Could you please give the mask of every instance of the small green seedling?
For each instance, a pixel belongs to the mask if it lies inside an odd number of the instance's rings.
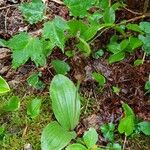
[[[2,94],[6,93],[10,91],[10,88],[8,84],[5,79],[0,76],[0,94]]]
[[[42,100],[43,99],[36,98],[32,100],[28,103],[27,110],[27,114],[32,118],[33,118],[37,117],[40,113],[41,106]]]
[[[34,73],[28,77],[27,81],[29,85],[35,88],[36,89],[40,90],[45,88],[45,84],[40,80],[40,78],[42,75],[40,72],[38,73]]]
[[[114,133],[115,127],[113,123],[109,123],[107,124],[103,124],[100,128],[100,129],[103,134],[103,135],[107,141],[108,140],[110,142],[114,142]]]
[[[144,61],[142,59],[138,59],[134,61],[134,66],[138,66],[143,65]]]
[[[149,93],[150,93],[150,76],[149,74],[149,79],[148,80],[145,84],[145,90],[147,91],[146,94]]]
[[[102,75],[98,73],[95,72],[93,73],[92,74],[93,79],[97,81],[99,85],[99,87],[103,89],[104,87],[106,82],[106,78]]]
[[[3,110],[6,112],[11,112],[19,110],[20,106],[20,99],[16,96],[12,96],[8,102],[4,105]]]
[[[70,71],[70,66],[65,62],[57,59],[52,61],[52,65],[57,74],[64,74],[62,75],[68,74],[66,73]]]
[[[119,95],[119,94],[121,90],[119,87],[113,86],[112,89],[115,94]]]

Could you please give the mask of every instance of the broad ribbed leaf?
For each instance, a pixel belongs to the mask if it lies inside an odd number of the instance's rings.
[[[109,7],[105,10],[103,17],[105,23],[108,23],[113,24],[115,21],[115,10],[114,12],[113,8]]]
[[[54,77],[51,83],[50,90],[50,95],[52,102],[52,106],[55,116],[58,121],[65,129],[70,130],[74,129],[77,124],[78,124],[80,113],[80,103],[79,96],[77,90],[77,89],[71,80],[63,75],[61,75],[59,74]]]
[[[65,149],[68,150],[88,150],[84,145],[77,143],[70,145]]]
[[[2,94],[10,91],[10,90],[9,86],[5,80],[6,79],[3,79],[0,75],[0,94]]]
[[[76,133],[74,132],[69,132],[67,131],[56,122],[51,122],[53,123],[48,124],[44,129],[42,133],[41,140],[41,146],[42,150],[62,150],[70,141],[76,137]]]
[[[143,132],[145,135],[149,135],[150,137],[150,122],[146,121],[142,121],[144,122],[141,122],[138,124],[139,130]]]

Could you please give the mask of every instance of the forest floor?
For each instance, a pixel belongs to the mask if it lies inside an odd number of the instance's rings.
[[[18,95],[21,99],[21,108],[19,112],[5,113],[0,115],[0,124],[5,126],[6,130],[5,138],[1,141],[0,138],[0,149],[5,150],[20,150],[24,149],[31,144],[33,150],[40,150],[40,138],[42,129],[54,118],[51,108],[48,88],[55,73],[50,63],[52,59],[58,58],[67,62],[72,67],[68,75],[74,82],[81,81],[80,90],[82,106],[82,113],[80,122],[76,129],[79,137],[90,127],[94,127],[99,130],[100,125],[113,121],[114,124],[117,124],[123,113],[121,107],[122,101],[128,103],[138,117],[143,120],[150,121],[150,95],[145,95],[144,86],[148,78],[150,71],[150,57],[147,56],[143,65],[136,67],[133,65],[136,58],[143,58],[143,53],[140,49],[127,57],[122,61],[111,65],[107,63],[107,58],[108,54],[107,51],[101,59],[86,58],[81,55],[74,56],[73,58],[68,58],[57,49],[49,56],[47,65],[42,68],[36,68],[32,62],[28,62],[17,70],[12,69],[11,64],[11,51],[8,49],[0,47],[0,75],[4,77],[8,82],[12,90],[8,95],[0,97],[1,103],[0,107],[2,107],[7,100],[13,95]],[[25,22],[20,12],[17,8],[17,5],[22,2],[18,0],[0,0],[0,38],[9,39],[14,35],[21,31],[27,31],[34,35],[39,35],[42,26],[42,22],[35,25],[30,25]],[[140,136],[135,134],[127,140],[126,150],[146,150],[150,149],[150,138],[141,134]],[[38,96],[43,98],[42,106],[42,110],[39,116],[34,121],[27,117],[26,108],[29,100]],[[66,7],[53,1],[48,1],[47,10],[48,17],[51,19],[57,14],[67,20],[69,19],[69,13]],[[33,73],[40,70],[42,74],[41,80],[46,84],[46,88],[42,91],[34,89],[27,84],[26,79]],[[93,45],[94,49],[97,50],[104,47],[114,33],[114,31],[109,30],[96,39]],[[98,85],[91,77],[91,73],[95,71],[100,72],[107,78],[107,82],[102,92],[98,90]],[[125,10],[118,12],[118,19],[129,19],[134,17],[135,15]],[[142,12],[142,0],[140,5],[138,3],[130,8],[134,11]],[[103,137],[99,135],[99,144],[106,146],[107,142]],[[112,93],[112,86],[119,87],[121,90],[119,94]],[[123,143],[123,137],[117,134],[116,135],[116,141]],[[67,44],[72,44],[71,42]],[[30,150],[29,148],[25,150]]]

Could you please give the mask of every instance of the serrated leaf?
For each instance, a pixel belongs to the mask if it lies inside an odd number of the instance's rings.
[[[95,73],[92,73],[93,80],[94,78],[99,84],[99,85],[103,87],[104,86],[106,82],[106,78],[102,75],[99,73],[93,72]]]
[[[68,74],[66,73],[70,71],[70,67],[66,62],[56,59],[58,60],[54,60],[51,62],[53,67],[55,70],[57,74],[64,74],[62,75]]]
[[[50,39],[51,43],[54,43],[56,47],[57,45],[62,51],[63,53],[64,51],[65,44],[66,38],[65,34],[64,32],[69,29],[69,26],[68,26],[66,21],[60,17],[56,16],[52,21],[49,21],[44,24],[43,32],[43,36],[48,39]]]
[[[95,0],[91,1],[91,0],[82,1],[81,3],[81,0],[64,0],[64,2],[70,10],[72,15],[75,16],[77,16],[84,17],[88,15],[88,9],[93,6],[93,5],[95,2]]]
[[[89,130],[84,133],[83,138],[83,139],[85,143],[88,148],[89,149],[93,148],[96,143],[98,140],[98,135],[95,129],[94,128],[90,128]]]
[[[44,129],[42,133],[41,140],[41,146],[42,150],[62,150],[70,141],[76,137],[76,136],[75,132],[69,132],[67,131],[56,122],[51,122],[53,123],[48,124]]]
[[[90,46],[84,39],[80,38],[79,37],[80,42],[77,46],[80,50],[80,51],[84,53],[84,55],[88,57],[91,53],[91,49]]]
[[[77,124],[78,124],[80,113],[80,102],[78,93],[77,89],[71,80],[63,75],[59,75],[61,74],[57,75],[53,78],[53,79],[50,86],[50,95],[52,102],[52,108],[55,116],[58,121],[64,129],[70,130],[74,129]]]
[[[140,28],[146,33],[150,34],[150,22],[141,22],[140,24]]]
[[[21,11],[23,15],[26,20],[27,21],[31,24],[34,24],[40,21],[44,18],[45,8],[45,4],[41,2],[43,1],[39,0],[37,1],[33,0],[32,1],[31,3],[22,3],[19,7],[19,8]]]
[[[86,147],[81,144],[77,143],[70,145],[65,149],[68,150],[88,150]]]
[[[128,23],[130,24],[126,24],[128,25],[126,26],[128,30],[131,30],[136,32],[143,33],[141,29],[138,24],[134,24]]]
[[[39,115],[41,106],[42,100],[38,98],[36,98],[32,100],[28,103],[27,110],[27,114],[32,118],[34,118],[38,116]]]
[[[35,73],[31,74],[28,78],[27,81],[29,85],[34,87],[35,88],[39,90],[42,89],[44,89],[45,85],[42,81],[41,82],[39,78],[41,75],[41,73]]]
[[[9,101],[4,105],[3,110],[6,112],[17,111],[20,107],[20,99],[16,96],[12,96],[14,97],[11,97]]]
[[[103,15],[103,19],[105,23],[112,24],[115,22],[115,11],[112,9],[114,8],[108,7],[109,8],[105,9],[105,11]]]
[[[121,61],[122,60],[125,58],[125,53],[124,52],[120,52],[115,54],[114,54],[110,56],[108,60],[109,64],[110,64]]]
[[[121,134],[123,133],[127,136],[131,135],[132,134],[135,127],[135,122],[134,124],[135,118],[135,116],[133,111],[127,104],[123,103],[122,108],[123,106],[125,116],[123,116],[125,117],[121,119],[119,123],[118,130]]]
[[[100,127],[101,131],[103,134],[106,140],[110,141],[111,142],[115,141],[114,140],[114,131],[115,127],[113,123],[107,123],[109,124],[105,124]]]
[[[144,121],[139,123],[138,122],[138,127],[140,131],[141,131],[146,135],[150,135],[150,122],[146,121]]]
[[[10,88],[8,84],[5,79],[0,76],[0,94],[2,94],[6,93],[10,91]]]
[[[13,53],[13,59],[12,64],[15,69],[19,67],[27,62],[29,58],[37,65],[35,66],[42,66],[46,64],[46,62],[45,55],[43,53],[42,44],[38,38],[34,38],[27,34],[28,33],[22,32],[13,37],[13,38],[8,41],[8,47],[12,49]]]

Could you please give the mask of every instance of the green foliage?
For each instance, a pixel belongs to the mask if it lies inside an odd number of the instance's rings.
[[[32,118],[34,118],[38,116],[39,115],[41,106],[42,100],[38,98],[36,98],[32,100],[28,103],[27,110],[27,114]]]
[[[40,81],[39,77],[43,76],[42,75],[41,73],[34,73],[32,74],[28,77],[27,81],[30,86],[32,86],[37,89],[44,89],[45,85],[42,81]]]
[[[62,75],[68,74],[66,73],[70,71],[70,67],[66,62],[56,59],[58,60],[54,60],[51,62],[53,67],[55,70],[57,74],[64,74]]]
[[[117,143],[111,143],[107,144],[106,150],[122,150],[121,146]]]
[[[147,92],[145,93],[149,93],[150,91],[150,76],[149,74],[149,79],[145,84],[145,89]]]
[[[65,34],[64,32],[69,29],[69,28],[66,21],[60,17],[58,16],[57,16],[51,21],[49,21],[44,24],[43,35],[44,38],[49,39],[50,39],[51,42],[57,46],[62,50],[63,53],[64,51],[65,44],[66,38]]]
[[[104,51],[101,49],[100,49],[93,54],[93,58],[98,59],[104,55]]]
[[[115,86],[113,86],[112,89],[114,93],[118,95],[120,93],[121,89]]]
[[[133,111],[132,110],[127,104],[123,103],[122,106],[124,110],[124,117],[120,120],[118,128],[119,133],[123,134],[121,133],[123,133],[127,136],[131,135],[133,132],[135,128],[135,116]]]
[[[138,24],[134,24],[128,23],[130,24],[126,24],[128,25],[126,26],[128,30],[131,30],[139,33],[143,33],[142,29],[140,28]]]
[[[80,0],[64,0],[65,5],[66,4],[70,11],[72,15],[77,17],[78,16],[82,18],[83,17],[87,16],[88,15],[88,11],[87,11],[95,2],[95,0],[91,1],[91,0],[82,1]]]
[[[138,66],[143,64],[143,60],[142,59],[138,59],[134,61],[134,66]]]
[[[146,121],[138,123],[138,129],[144,133],[146,135],[150,136],[150,122]]]
[[[55,116],[58,121],[61,125],[61,126],[67,130],[73,130],[78,123],[80,114],[80,102],[78,93],[77,89],[73,83],[73,82],[63,75],[59,75],[61,74],[57,75],[53,78],[53,79],[50,86],[50,97],[52,101],[52,108]]]
[[[93,73],[92,74],[93,79],[97,81],[98,82],[100,87],[104,87],[104,86],[106,82],[106,80],[104,76],[98,73],[95,72]]]
[[[0,94],[2,94],[6,93],[10,91],[10,88],[8,84],[5,79],[0,76]]]
[[[30,3],[24,3],[19,6],[19,8],[21,11],[26,21],[28,21],[30,24],[34,24],[42,20],[44,17],[45,10],[46,8],[44,3],[42,3],[42,0],[32,0],[32,2]]]
[[[77,143],[73,144],[72,144],[67,147],[66,150],[88,150],[84,145]]]
[[[113,8],[111,7],[107,7],[109,8],[106,8],[104,12],[103,19],[106,24],[113,24],[115,21],[115,12]]]
[[[114,140],[114,133],[115,127],[113,123],[107,123],[109,124],[104,124],[100,127],[101,131],[102,132],[104,137],[105,137],[105,139],[111,142],[115,141]]]
[[[42,133],[41,140],[41,144],[42,150],[60,150],[64,148],[70,141],[76,137],[76,136],[75,132],[71,132],[67,131],[56,122],[51,122],[53,123],[48,124],[44,129]]]
[[[46,64],[46,60],[44,54],[43,55],[43,50],[41,41],[37,38],[32,37],[26,33],[24,32],[22,32],[17,35],[16,35],[11,39],[8,42],[8,47],[12,49],[13,53],[12,58],[13,56],[13,59],[12,64],[15,69],[26,63],[29,59],[30,58],[36,65],[37,66],[42,66]]]
[[[140,25],[141,30],[148,34],[150,34],[150,22],[141,22]]]
[[[108,60],[109,64],[110,64],[121,61],[122,60],[125,58],[125,53],[123,52],[118,52],[118,53],[111,55]]]
[[[12,96],[8,102],[4,105],[3,110],[6,112],[10,112],[19,110],[20,106],[20,99],[16,96]]]
[[[89,130],[84,133],[83,138],[84,142],[88,149],[92,149],[98,140],[98,135],[95,129],[94,128],[90,128]]]

